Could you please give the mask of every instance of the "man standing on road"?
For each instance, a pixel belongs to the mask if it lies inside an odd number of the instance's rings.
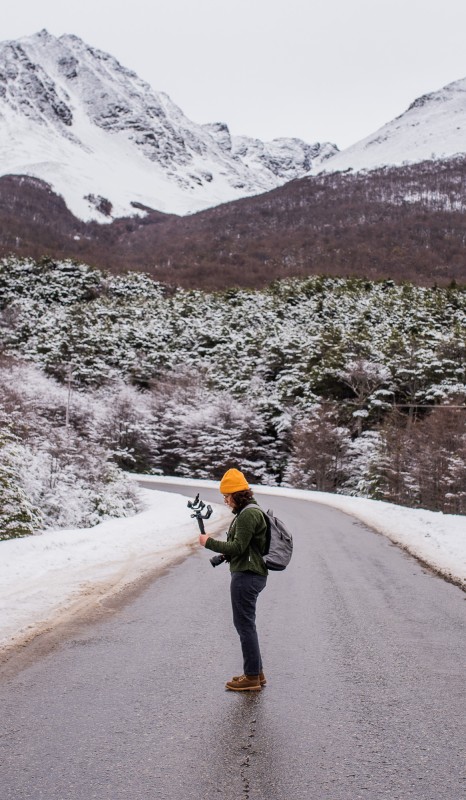
[[[209,536],[201,534],[198,539],[201,545],[215,552],[223,554],[230,564],[231,578],[231,598],[234,625],[239,635],[242,649],[244,674],[234,677],[226,683],[226,688],[233,691],[257,691],[266,685],[255,621],[257,597],[266,585],[268,572],[261,554],[265,551],[267,526],[264,516],[253,497],[253,494],[243,473],[236,469],[229,469],[222,478],[220,485],[220,491],[235,517],[229,528],[226,542],[217,541]]]

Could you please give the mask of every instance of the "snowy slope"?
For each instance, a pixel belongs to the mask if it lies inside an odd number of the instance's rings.
[[[291,177],[299,177],[336,150],[335,145],[309,145],[297,139],[279,139],[269,143],[237,144],[224,124],[199,125],[189,120],[166,94],[154,90],[111,56],[88,46],[76,36],[66,35],[56,38],[44,30],[34,36],[0,44],[0,174],[26,174],[48,181],[54,190],[63,196],[70,210],[81,219],[106,219],[98,210],[99,198],[107,198],[112,204],[111,217],[135,214],[134,202],[165,212],[185,214],[231,200],[269,190],[283,184]]]
[[[423,96],[415,100],[407,111],[361,141],[334,155],[323,166],[314,165],[311,172],[353,170],[371,169],[388,165],[401,165],[406,162],[415,163],[425,160],[443,159],[460,154],[466,154],[466,78],[450,84],[440,90]]]

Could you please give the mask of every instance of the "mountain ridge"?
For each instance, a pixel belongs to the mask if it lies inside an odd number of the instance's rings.
[[[329,171],[376,169],[386,166],[399,166],[410,163],[419,163],[426,160],[439,161],[466,154],[466,78],[452,82],[436,91],[425,94],[417,98],[409,105],[408,109],[365,138],[345,149],[334,154],[328,162],[311,170],[312,174]]]
[[[120,217],[136,212],[132,203],[170,213],[186,214],[227,201],[269,190],[307,173],[313,164],[331,155],[337,147],[328,143],[308,144],[297,138],[283,138],[266,143],[246,137],[232,137],[225,123],[200,125],[189,120],[166,93],[156,91],[109,54],[91,47],[71,33],[56,38],[44,30],[32,36],[0,44],[0,150],[2,174],[24,174],[42,179],[64,198],[74,215],[83,220],[108,221],[108,217]],[[104,216],[88,199],[89,195],[106,199],[110,212]]]

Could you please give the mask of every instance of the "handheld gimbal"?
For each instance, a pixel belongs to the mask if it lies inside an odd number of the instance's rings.
[[[193,501],[188,501],[187,505],[194,513],[191,514],[191,517],[197,519],[200,531],[203,534],[205,534],[204,522],[202,521],[209,519],[213,512],[213,510],[210,505],[206,505],[203,501],[201,501],[198,493]],[[205,507],[206,509],[205,513],[202,513]]]
[[[192,518],[196,518],[199,526],[200,532],[205,535],[204,520],[209,519],[213,512],[213,510],[210,505],[207,505],[201,500],[198,493],[193,501],[188,501],[187,505],[194,513],[190,514]],[[210,559],[210,563],[215,567],[226,560],[224,554],[218,554]],[[203,513],[204,508],[207,510]]]

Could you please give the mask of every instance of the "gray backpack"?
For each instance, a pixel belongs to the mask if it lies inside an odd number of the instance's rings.
[[[266,546],[264,551],[261,555],[268,570],[275,571],[281,571],[285,569],[289,563],[291,559],[293,548],[293,541],[292,536],[283,522],[274,516],[273,512],[270,508],[266,513],[263,509],[259,508],[265,519],[267,528],[266,535]],[[248,504],[243,510],[250,507],[255,508],[259,507],[255,504]]]

